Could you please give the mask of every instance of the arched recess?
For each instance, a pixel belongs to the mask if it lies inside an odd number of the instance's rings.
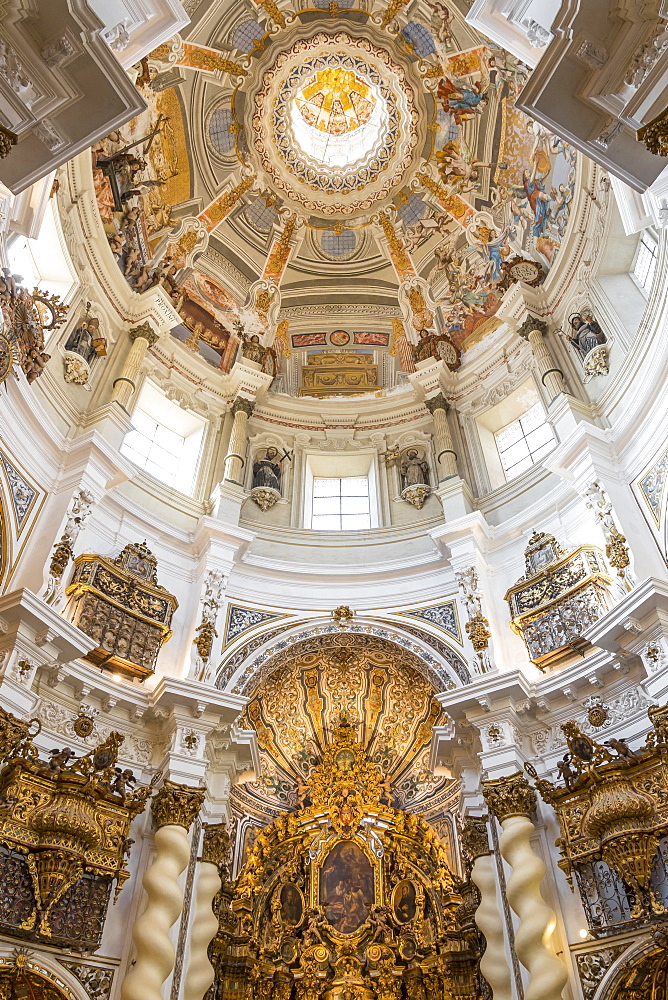
[[[434,657],[434,650],[389,624],[360,620],[344,631],[327,621],[296,625],[251,655],[227,683],[250,700],[238,724],[257,735],[261,766],[260,772],[232,789],[231,802],[240,832],[237,865],[257,830],[284,811],[292,811],[303,806],[307,779],[324,753],[334,731],[343,717],[353,726],[370,759],[385,775],[385,800],[394,807],[424,814],[438,804],[433,820],[440,821],[452,807],[453,783],[446,777],[434,774],[429,765],[433,727],[444,724],[445,714],[435,694],[462,684],[447,663]]]
[[[594,995],[593,1000],[668,1000],[668,936],[665,931],[655,931],[652,937],[641,942],[635,942],[618,956],[607,971]]]
[[[462,686],[471,680],[470,669],[461,654],[442,641],[436,650],[430,635],[420,636],[420,630],[412,626],[409,630],[393,623],[360,617],[345,631],[332,624],[331,619],[313,619],[306,624],[302,621],[291,627],[283,626],[270,628],[265,637],[256,636],[245,646],[237,647],[233,653],[219,665],[214,685],[219,689],[248,696],[257,685],[291,658],[319,649],[340,646],[362,649],[370,636],[376,639],[428,680],[436,693]]]
[[[49,955],[39,955],[39,962],[29,953],[23,953],[12,947],[12,954],[0,955],[0,997],[15,1000],[89,1000],[89,996],[81,983]]]

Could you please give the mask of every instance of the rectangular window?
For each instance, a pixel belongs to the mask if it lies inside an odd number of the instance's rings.
[[[538,402],[528,410],[518,419],[509,424],[495,434],[497,448],[502,466],[508,480],[514,478],[541,461],[544,456],[555,446],[556,442],[551,426],[547,423],[542,405]]]
[[[643,234],[638,245],[633,272],[633,276],[641,287],[647,292],[650,290],[652,283],[657,263],[658,255],[658,250],[656,241],[649,235]]]
[[[313,478],[311,528],[318,530],[341,531],[370,529],[371,525],[369,478],[365,477],[331,478]]]
[[[187,494],[192,493],[203,436],[204,420],[170,400],[152,383],[146,382],[132,416],[133,429],[126,435],[120,451],[135,464],[160,481]]]

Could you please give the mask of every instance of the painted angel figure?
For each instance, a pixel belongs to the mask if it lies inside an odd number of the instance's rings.
[[[471,87],[460,81],[454,82],[447,77],[443,77],[438,84],[437,96],[441,99],[443,110],[450,114],[458,125],[472,118],[477,114],[481,114],[490,99],[488,94],[479,81],[474,82]]]
[[[439,172],[445,181],[458,189],[460,193],[466,193],[474,189],[479,178],[479,173],[481,168],[490,166],[490,164],[478,160],[474,157],[470,148],[464,140],[447,140],[441,149],[436,154],[436,159],[439,164]]]
[[[434,0],[434,2],[428,2],[427,5],[432,11],[435,16],[432,20],[435,24],[435,30],[439,42],[446,44],[453,40],[451,31],[452,15],[447,5],[441,0]]]

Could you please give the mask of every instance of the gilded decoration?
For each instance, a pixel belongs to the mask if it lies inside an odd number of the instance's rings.
[[[525,765],[543,799],[554,808],[559,819],[561,835],[557,843],[563,856],[560,865],[570,881],[574,875],[582,894],[589,881],[588,870],[593,864],[603,862],[618,881],[618,888],[628,920],[652,920],[667,913],[658,893],[657,851],[668,832],[668,707],[651,706],[648,711],[652,727],[643,746],[633,751],[623,739],[608,739],[605,744],[598,743],[571,721],[561,726],[569,749],[558,768],[561,781],[556,783],[538,777],[530,764]],[[591,918],[590,902],[583,893],[583,902]]]
[[[75,559],[75,570],[72,581],[65,591],[72,621],[97,643],[96,647],[86,657],[105,668],[143,679],[152,674],[160,647],[171,635],[170,622],[179,602],[157,582],[157,561],[144,544],[128,544],[115,559],[85,553]]]
[[[170,781],[165,781],[152,802],[152,812],[156,828],[168,825],[177,825],[189,830],[202,805],[205,795],[205,788],[193,787]]]
[[[340,31],[331,34],[320,32],[280,53],[272,66],[266,70],[253,97],[252,135],[254,156],[273,187],[302,208],[328,216],[346,216],[368,210],[380,199],[386,198],[403,177],[416,155],[419,141],[418,115],[415,96],[404,70],[386,50],[368,40]]]
[[[511,614],[511,628],[524,639],[531,659],[541,669],[571,655],[573,651],[587,645],[581,634],[612,606],[611,582],[601,550],[591,545],[584,545],[566,552],[552,536],[542,532],[532,536],[525,551],[525,574],[505,595]]]
[[[445,716],[434,697],[434,688],[430,681],[397,655],[397,648],[366,636],[358,636],[347,631],[322,638],[329,640],[301,655],[295,653],[249,693],[250,701],[240,724],[256,731],[263,770],[257,781],[243,785],[246,800],[262,811],[293,808],[304,802],[306,780],[326,753],[330,741],[329,720],[344,709],[356,728],[356,742],[364,746],[369,760],[383,772],[383,800],[399,807],[424,805],[448,784],[447,779],[435,777],[428,769],[432,727],[443,723]],[[363,796],[366,800],[375,786],[370,771]],[[353,789],[349,797],[352,804],[357,793]]]
[[[101,745],[78,758],[70,748],[52,749],[43,760],[34,741],[41,727],[37,720],[24,721],[0,709],[0,795],[4,804],[0,819],[0,879],[5,891],[0,894],[0,929],[7,934],[88,951],[98,948],[113,882],[118,894],[128,876],[126,861],[131,842],[127,838],[131,821],[142,811],[152,790],[151,786],[136,789],[133,772],[118,766],[118,753],[125,737],[113,731]]]
[[[536,806],[536,795],[521,771],[509,776],[483,782],[483,794],[489,810],[500,822],[512,816],[530,816]]]
[[[325,741],[307,775],[297,808],[280,814],[257,833],[237,879],[225,887],[222,895],[230,900],[234,921],[225,900],[220,907],[220,930],[214,945],[216,977],[222,997],[243,986],[256,997],[295,997],[299,1000],[381,1000],[444,995],[472,1000],[477,996],[478,939],[462,928],[460,917],[465,908],[460,886],[450,868],[446,849],[433,828],[421,817],[390,805],[384,767],[371,758],[362,726],[343,708],[329,716],[333,725],[322,727]]]
[[[309,355],[306,364],[302,366],[302,382],[299,395],[323,398],[334,396],[353,396],[382,390],[378,378],[378,366],[373,363],[375,357],[370,353],[330,351]]]

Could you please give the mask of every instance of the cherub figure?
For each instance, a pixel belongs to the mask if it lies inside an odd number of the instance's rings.
[[[611,738],[603,744],[614,750],[618,757],[622,759],[629,764],[637,762],[640,758],[637,752],[630,748],[624,739],[620,738]]]
[[[59,774],[66,766],[68,762],[74,755],[73,751],[69,748],[66,747],[62,749],[55,748],[49,752],[50,757],[49,764],[49,770]]]
[[[568,752],[557,765],[558,774],[562,777],[567,788],[571,789],[574,785],[577,779],[577,774],[570,764],[571,756]]]

